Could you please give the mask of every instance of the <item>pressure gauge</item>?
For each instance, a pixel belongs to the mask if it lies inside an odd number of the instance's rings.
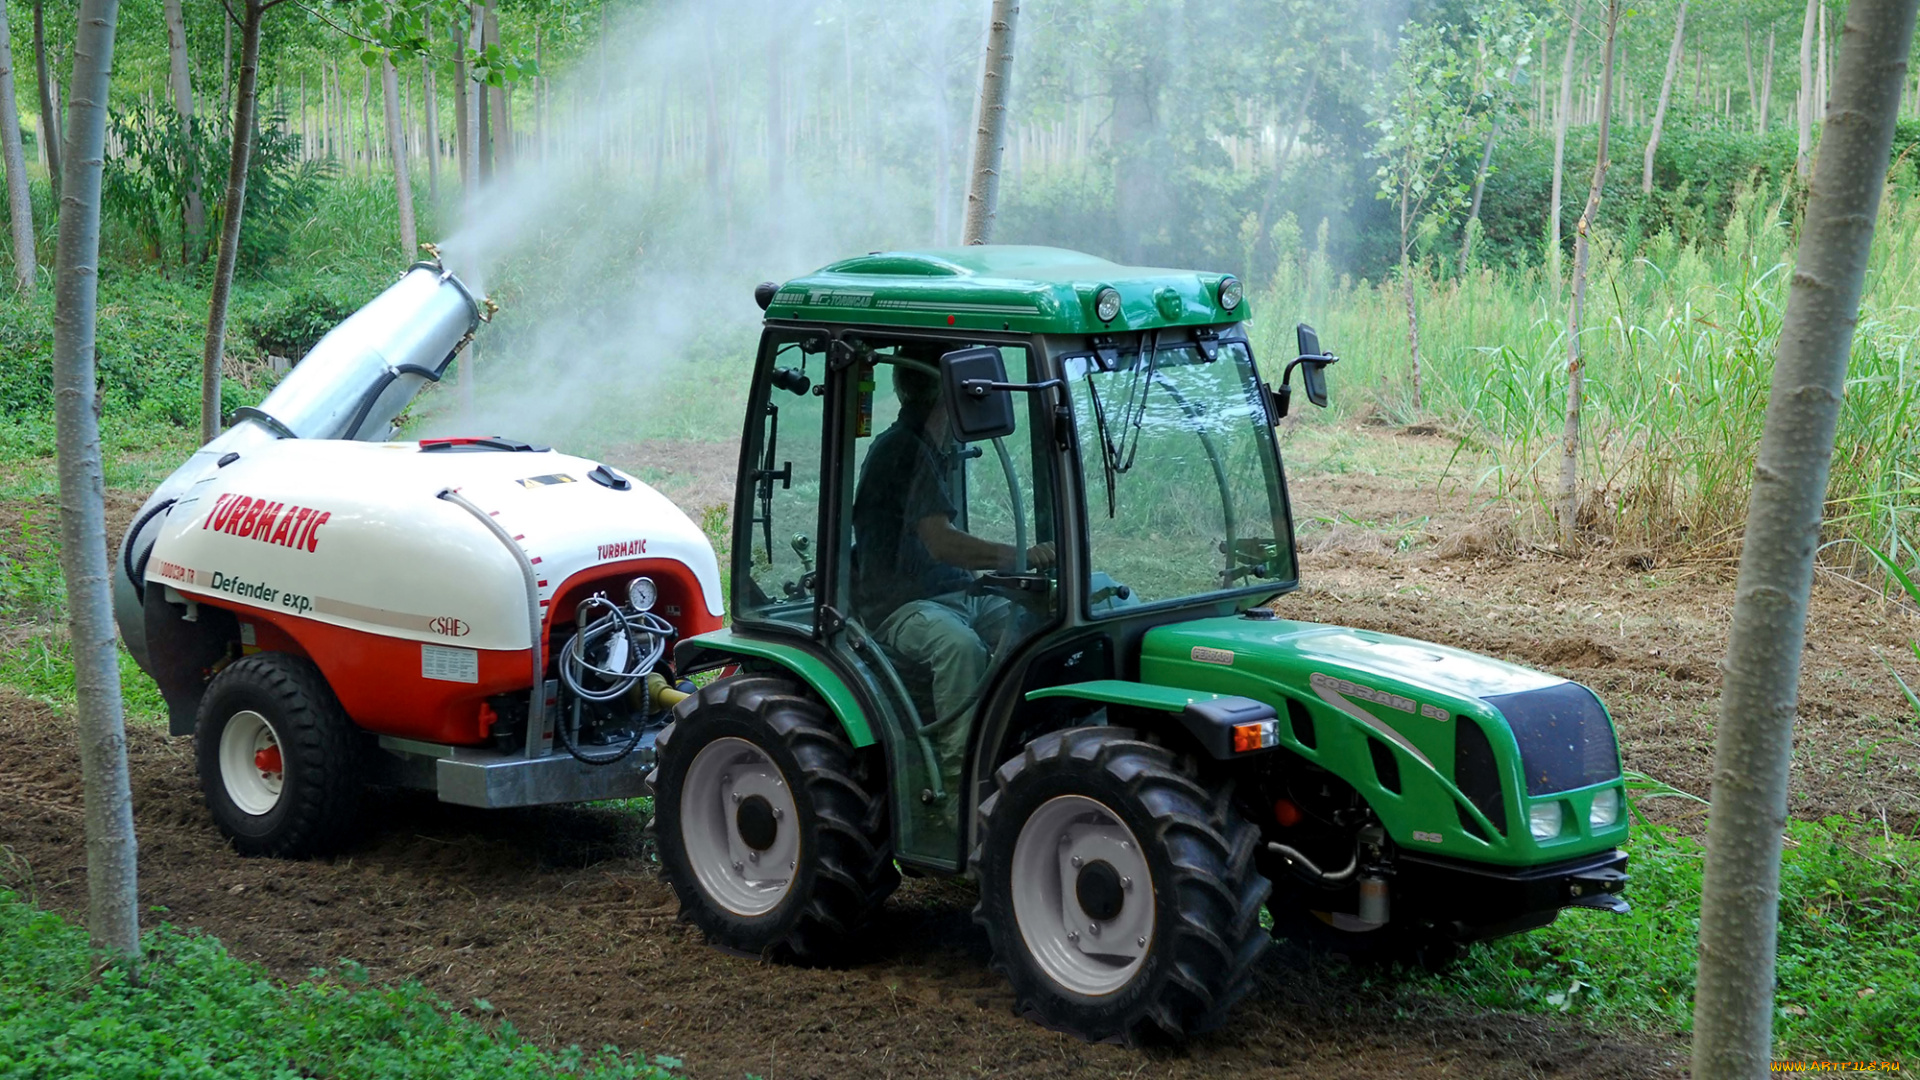
[[[630,582],[628,588],[629,603],[636,612],[649,612],[655,605],[658,599],[657,586],[650,577],[640,576]]]

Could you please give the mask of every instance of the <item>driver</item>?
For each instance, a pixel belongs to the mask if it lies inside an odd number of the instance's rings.
[[[951,768],[964,750],[968,725],[959,721],[981,691],[995,647],[1021,633],[1021,609],[1004,597],[971,593],[974,570],[1018,570],[1015,546],[974,536],[954,526],[957,511],[949,485],[949,458],[954,449],[946,410],[940,407],[941,384],[932,367],[941,349],[903,345],[892,368],[893,387],[901,406],[895,423],[876,437],[863,464],[854,499],[852,520],[858,563],[855,605],[880,644],[895,655],[930,667],[935,722],[947,726],[936,738],[943,761]],[[1045,570],[1055,563],[1054,545],[1041,542],[1026,551],[1026,567]]]

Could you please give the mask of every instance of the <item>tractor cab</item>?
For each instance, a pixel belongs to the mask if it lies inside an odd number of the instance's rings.
[[[1624,785],[1610,716],[1591,690],[1555,676],[1405,637],[1280,619],[1276,600],[1299,584],[1292,518],[1273,426],[1288,411],[1295,367],[1309,401],[1325,405],[1327,354],[1306,326],[1276,389],[1254,362],[1240,283],[1228,275],[1127,267],[1060,249],[985,246],[857,257],[755,293],[766,315],[748,407],[734,507],[731,627],[684,639],[674,653],[678,674],[713,673],[659,734],[653,784],[662,866],[689,919],[725,948],[819,963],[843,958],[906,870],[973,877],[980,921],[1022,1013],[1090,1039],[1184,1036],[1225,1022],[1272,930],[1358,956],[1440,961],[1463,942],[1541,927],[1570,906],[1624,912]]]
[[[1227,275],[1129,268],[1053,248],[979,248],[852,258],[777,288],[762,286],[767,314],[743,446],[733,549],[733,638],[799,651],[831,671],[891,760],[897,857],[937,870],[963,870],[967,825],[1004,750],[1033,732],[1066,725],[1097,704],[1026,697],[1055,684],[1137,679],[1138,637],[1154,624],[1229,613],[1295,587],[1297,573],[1285,483],[1272,429],[1280,397],[1261,379],[1244,329],[1241,284]]]

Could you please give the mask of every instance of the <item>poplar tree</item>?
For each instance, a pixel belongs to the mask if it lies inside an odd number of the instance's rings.
[[[1763,433],[1757,456],[1737,583],[1716,737],[1701,914],[1692,1073],[1699,1080],[1743,1080],[1767,1074],[1771,1045],[1782,835],[1807,612],[1836,429],[1853,336],[1904,83],[1918,0],[1852,0],[1845,18],[1841,58],[1812,179],[1788,302],[1778,342]]]

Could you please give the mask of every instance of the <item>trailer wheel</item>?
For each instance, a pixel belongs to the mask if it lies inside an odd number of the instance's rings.
[[[300,858],[334,850],[354,824],[359,794],[356,732],[319,671],[306,660],[284,653],[259,653],[230,664],[214,678],[202,700],[195,733],[197,763],[203,790],[214,820],[240,854]]]
[[[995,773],[996,791],[980,805],[980,843],[971,857],[982,888],[975,918],[989,934],[996,969],[1008,978],[1016,994],[1016,1010],[1046,1025],[1091,1040],[1144,1041],[1157,1031],[1173,1039],[1215,1028],[1249,987],[1252,968],[1271,940],[1258,919],[1270,885],[1254,866],[1259,832],[1231,806],[1228,792],[1203,789],[1191,762],[1120,727],[1090,727],[1051,733],[1036,740]]]
[[[713,682],[676,708],[675,718],[656,740],[655,828],[664,867],[681,903],[681,914],[723,948],[809,963],[828,963],[844,957],[855,936],[897,886],[883,778],[873,777],[822,704],[793,682],[767,676],[739,676]]]

